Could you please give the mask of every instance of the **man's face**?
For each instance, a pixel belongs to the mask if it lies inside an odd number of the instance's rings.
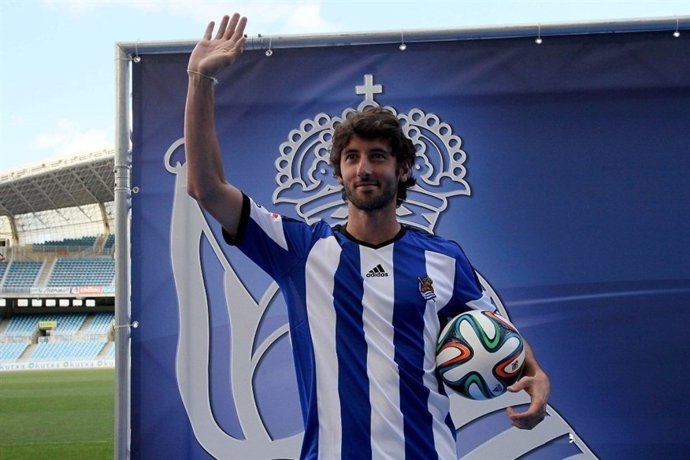
[[[358,209],[365,211],[379,210],[389,206],[395,208],[398,184],[401,179],[405,180],[408,174],[407,169],[398,167],[397,162],[391,151],[389,143],[383,139],[367,140],[354,135],[343,149],[340,160],[341,174],[338,180],[343,186],[344,193],[347,200]]]

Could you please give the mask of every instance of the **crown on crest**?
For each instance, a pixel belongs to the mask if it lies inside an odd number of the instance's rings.
[[[335,127],[356,110],[347,108],[338,117],[319,112],[312,120],[303,120],[298,129],[291,130],[286,141],[279,146],[280,156],[275,160],[277,186],[272,197],[275,204],[286,203],[293,204],[299,216],[309,223],[322,219],[330,223],[343,223],[347,217],[347,206],[342,197],[342,188],[333,176],[333,169],[329,162],[330,148]],[[471,195],[470,187],[465,179],[466,171],[464,164],[467,154],[461,149],[462,141],[447,123],[441,121],[439,117],[416,108],[411,109],[407,114],[399,114],[393,107],[385,107],[397,116],[404,132],[412,141],[416,149],[416,158],[412,170],[418,184],[408,189],[408,197],[397,210],[398,219],[402,223],[432,232],[440,215],[447,207],[449,198],[458,195]],[[383,92],[383,85],[373,83],[373,75],[364,75],[364,84],[356,86],[356,93],[365,96],[357,110],[370,106],[379,106],[374,96]]]

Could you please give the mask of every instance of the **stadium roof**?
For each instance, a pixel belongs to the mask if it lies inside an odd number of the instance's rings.
[[[0,174],[0,216],[13,216],[63,208],[110,202],[114,200],[114,150],[103,150],[38,164]]]

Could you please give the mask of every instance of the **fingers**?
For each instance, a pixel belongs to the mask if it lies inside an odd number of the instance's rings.
[[[239,24],[236,31],[236,37],[240,38],[244,38],[245,34],[245,28],[247,23],[247,19],[246,17],[242,17],[239,22]]]
[[[203,39],[208,40],[210,40],[212,35],[213,30],[215,26],[215,25],[214,21],[211,21],[207,26],[207,27],[203,36]]]
[[[225,34],[228,23],[230,20],[229,16],[225,15],[224,15],[222,19],[218,30],[215,38],[218,40],[223,38]]]
[[[524,377],[507,389],[512,392],[516,392],[524,390],[530,395],[531,401],[529,407],[523,412],[519,412],[511,407],[507,408],[507,413],[513,426],[522,429],[531,429],[543,421],[546,415],[546,410],[549,391],[548,384],[541,380],[530,377]]]
[[[533,378],[524,376],[523,377],[511,385],[507,387],[508,392],[516,393],[524,390],[530,392],[528,391],[533,383]]]
[[[244,44],[244,32],[247,21],[247,17],[241,17],[239,13],[234,13],[231,17],[227,15],[223,16],[218,29],[214,38],[216,40],[231,40],[238,43]],[[208,25],[204,34],[204,39],[211,40],[212,35],[215,24],[212,20]]]
[[[525,412],[517,412],[514,408],[510,407],[507,408],[507,414],[511,421],[511,424],[517,428],[530,430],[537,426],[539,423],[543,421],[546,415],[546,406],[536,404],[532,404]]]
[[[235,48],[240,54],[243,50],[246,42],[246,37],[244,34],[244,29],[246,25],[246,18],[242,18],[238,27],[233,37],[235,44]]]
[[[234,13],[232,16],[224,15],[221,21],[217,32],[215,38],[217,40],[223,39],[227,40],[234,37],[236,40],[244,35],[244,31],[247,21],[246,17],[241,17],[239,13]],[[204,38],[211,39],[211,37],[215,23],[212,21],[207,27]]]
[[[520,391],[526,386],[521,383],[521,380],[518,380],[518,381],[511,385],[507,387],[507,391],[515,393]]]
[[[224,38],[229,40],[240,41],[244,36],[244,32],[246,25],[247,21],[247,17],[241,17],[237,12],[231,18],[229,26],[225,32]]]
[[[234,33],[238,23],[240,19],[240,15],[238,13],[234,13],[230,19],[229,20],[229,26],[228,28],[223,30],[223,34],[222,37],[226,39],[230,39]]]

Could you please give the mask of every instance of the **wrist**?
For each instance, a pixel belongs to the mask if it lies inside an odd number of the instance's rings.
[[[211,83],[215,86],[218,82],[218,79],[215,77],[196,70],[191,69],[187,69],[187,73],[190,79],[195,79],[199,81],[206,81]]]

